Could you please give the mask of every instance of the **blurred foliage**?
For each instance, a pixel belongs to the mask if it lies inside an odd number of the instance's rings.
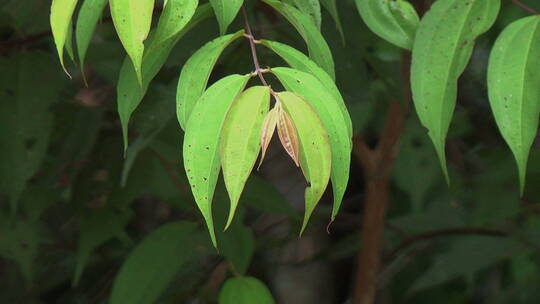
[[[75,80],[64,78],[48,29],[49,0],[0,0],[0,176],[0,303],[125,303],[207,303],[230,303],[229,286],[236,284],[247,293],[266,288],[257,280],[264,281],[279,303],[314,303],[297,299],[307,292],[321,303],[345,303],[350,298],[364,193],[362,172],[354,162],[342,211],[330,228],[331,234],[324,233],[331,207],[330,195],[323,200],[305,237],[299,240],[296,234],[300,225],[303,184],[299,185],[292,164],[276,151],[256,176],[250,178],[233,226],[225,233],[218,231],[219,252],[212,248],[180,164],[182,134],[174,118],[174,96],[181,65],[205,42],[220,34],[215,17],[203,22],[179,41],[133,116],[127,158],[123,160],[122,133],[116,110],[115,88],[124,54],[110,22],[100,22],[88,53],[86,71],[89,84],[86,88],[75,64],[67,63]],[[415,115],[410,115],[393,174],[391,200],[384,240],[383,265],[380,276],[380,303],[536,303],[540,302],[540,151],[537,143],[531,154],[526,192],[520,200],[514,158],[499,135],[489,109],[485,84],[487,57],[497,35],[505,25],[526,13],[506,0],[494,29],[479,38],[471,63],[460,81],[460,93],[447,148],[452,186],[445,184],[433,147]],[[389,101],[401,99],[400,50],[372,34],[362,22],[352,0],[336,1],[345,36],[345,45],[329,13],[322,11],[322,30],[334,55],[337,83],[351,112],[355,133],[374,143],[381,130]],[[275,39],[306,51],[306,47],[289,23],[259,1],[248,1],[247,7],[257,38]],[[232,44],[218,63],[210,81],[231,73],[246,73],[253,70],[248,43],[244,41]],[[219,185],[214,203],[218,227],[222,227],[229,210],[224,185]],[[258,49],[262,66],[280,66],[284,62],[265,48]],[[243,28],[239,17],[229,26],[231,31]],[[536,0],[522,1],[539,10]],[[225,280],[243,273],[247,278]],[[223,281],[226,288],[218,295]]]

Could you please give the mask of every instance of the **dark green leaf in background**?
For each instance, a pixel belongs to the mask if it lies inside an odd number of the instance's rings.
[[[275,302],[269,290],[262,282],[255,278],[251,277],[237,277],[226,280],[219,294],[219,304],[251,304],[255,303],[260,304],[274,304]]]
[[[205,234],[197,229],[197,225],[189,222],[173,222],[159,227],[143,239],[134,249],[123,264],[113,284],[110,301],[111,304],[139,304],[155,303],[161,294],[168,286],[170,282],[184,264],[190,262],[193,258],[203,256],[208,249],[205,240]]]

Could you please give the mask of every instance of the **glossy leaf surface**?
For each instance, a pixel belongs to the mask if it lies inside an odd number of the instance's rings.
[[[338,212],[348,183],[352,148],[351,136],[349,134],[346,121],[340,110],[339,105],[330,93],[320,81],[310,74],[289,68],[276,68],[272,70],[288,91],[294,92],[303,97],[313,108],[318,114],[328,134],[332,153],[332,172],[331,176],[334,194],[334,205],[332,215],[332,221]]]
[[[186,127],[186,131],[183,145],[184,167],[196,202],[207,224],[210,235],[215,247],[216,241],[212,216],[212,200],[220,169],[219,148],[219,142],[224,121],[231,105],[243,89],[249,79],[249,76],[231,75],[220,80],[214,84],[205,92],[196,105]]]
[[[108,2],[108,0],[85,0],[81,6],[78,16],[76,26],[76,31],[75,31],[79,63],[84,74],[84,65],[87,51],[98,22],[102,15],[104,9]]]
[[[446,137],[451,121],[456,102],[457,92],[457,80],[464,70],[471,56],[475,39],[490,28],[497,16],[500,5],[500,0],[473,0],[469,1],[455,0],[440,0],[435,2],[429,11],[424,15],[417,32],[412,54],[411,83],[414,102],[418,115],[422,123],[428,130],[440,160],[445,177],[449,181],[446,163],[445,148]]]
[[[69,74],[65,67],[63,56],[64,48],[70,32],[72,16],[74,12],[77,2],[77,0],[53,0],[51,6],[50,20],[51,28],[57,51],[62,67],[68,76]]]
[[[333,96],[339,107],[339,110],[345,118],[350,138],[352,137],[353,131],[351,119],[344,100],[335,83],[327,73],[314,62],[301,52],[292,47],[285,44],[273,41],[262,40],[262,44],[269,48],[281,57],[293,68],[297,70],[309,73],[316,77],[320,82]]]
[[[127,135],[129,122],[133,112],[138,106],[142,100],[147,90],[150,83],[165,63],[172,49],[185,33],[202,21],[211,16],[211,8],[207,5],[202,5],[197,10],[190,22],[178,33],[173,38],[160,42],[151,37],[143,61],[142,71],[143,75],[143,83],[142,87],[139,85],[133,65],[129,58],[125,58],[121,68],[117,88],[117,104],[122,127],[124,142],[124,148],[126,151],[128,144],[128,139]]]
[[[244,1],[242,0],[209,0],[214,10],[216,16],[218,20],[220,30],[220,34],[223,35],[227,32],[228,27],[237,15]]]
[[[405,49],[411,50],[412,48],[415,35],[419,22],[419,17],[414,7],[408,1],[402,0],[356,0],[357,7],[362,18],[368,27],[375,33],[382,38],[395,45]]]
[[[310,185],[306,188],[305,195],[305,213],[302,228],[300,234],[304,231],[311,215],[324,192],[330,180],[332,155],[327,132],[326,131],[321,120],[315,111],[302,97],[290,92],[284,92],[278,94],[280,100],[283,105],[284,109],[291,117],[296,127],[298,133],[300,144],[300,161],[301,167],[306,178]]]
[[[488,84],[490,104],[499,129],[514,155],[518,165],[521,188],[522,194],[524,188],[528,157],[532,145],[537,135],[540,111],[540,75],[539,71],[540,59],[540,17],[532,16],[513,22],[501,33],[494,46],[490,58],[488,72]]]
[[[310,19],[309,15],[306,15],[296,8],[288,4],[274,0],[262,0],[266,3],[278,11],[295,27],[306,43],[308,47],[310,58],[314,61],[328,73],[332,79],[335,79],[334,63],[330,49],[324,38],[314,23]]]
[[[140,85],[142,85],[142,65],[144,49],[145,49],[144,43],[150,31],[151,24],[155,0],[139,0],[135,1],[129,0],[110,0],[110,7],[112,19],[120,40],[124,47],[132,62]]]
[[[199,0],[168,0],[160,17],[158,24],[155,38],[159,44],[159,42],[173,38],[185,27],[194,15],[198,5]]]
[[[245,184],[253,168],[260,151],[261,146],[259,141],[264,119],[268,112],[270,100],[270,91],[268,87],[260,86],[256,86],[248,89],[240,95],[231,107],[224,123],[220,143],[220,156],[225,184],[230,197],[231,205],[229,216],[227,221],[226,228],[231,224],[237,206]]]
[[[178,83],[177,94],[177,116],[181,127],[185,130],[186,125],[195,104],[206,88],[211,72],[219,57],[225,48],[232,42],[243,35],[244,31],[242,30],[234,34],[231,34],[214,39],[206,44],[190,57],[182,69]]]

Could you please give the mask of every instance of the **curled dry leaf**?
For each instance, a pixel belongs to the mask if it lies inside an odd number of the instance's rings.
[[[283,111],[280,104],[278,104],[278,120],[277,125],[279,138],[282,145],[291,158],[292,158],[298,168],[300,166],[299,161],[299,142],[296,128],[291,118],[287,112]]]
[[[260,142],[261,140],[261,146],[262,152],[259,164],[257,169],[259,169],[264,159],[267,149],[275,131],[278,119],[278,111],[275,106],[272,110],[270,110],[264,120],[262,128]]]

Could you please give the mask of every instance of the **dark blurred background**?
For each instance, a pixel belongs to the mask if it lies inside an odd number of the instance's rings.
[[[175,95],[180,68],[194,51],[220,34],[214,17],[202,23],[180,40],[134,115],[130,129],[131,147],[127,159],[123,158],[121,129],[116,109],[116,82],[125,53],[108,18],[99,24],[86,60],[88,87],[84,85],[78,67],[67,61],[74,78],[69,81],[60,67],[49,29],[49,0],[1,0],[0,11],[0,303],[106,303],[121,265],[145,236],[166,223],[181,220],[197,222],[201,233],[206,229],[186,183],[181,158],[182,133],[175,118]],[[525,195],[520,199],[516,165],[511,153],[498,132],[486,96],[486,67],[490,49],[504,25],[528,14],[510,1],[504,1],[496,26],[478,39],[472,60],[460,80],[458,101],[447,145],[451,185],[446,186],[434,149],[413,111],[408,114],[401,134],[391,153],[397,153],[390,172],[386,218],[381,239],[381,264],[376,281],[377,303],[505,303],[540,303],[540,150],[537,143],[531,152]],[[266,283],[279,304],[347,303],[358,288],[357,268],[367,182],[360,155],[354,154],[349,185],[340,214],[326,232],[332,204],[330,192],[322,199],[304,235],[298,238],[306,183],[302,175],[274,140],[264,165],[249,180],[233,230],[218,235],[224,250],[205,249],[181,266],[168,283],[158,303],[215,303],[222,281],[231,275],[224,263],[232,263]],[[344,44],[330,15],[323,10],[323,33],[331,47],[336,65],[337,82],[352,117],[355,134],[371,147],[382,141],[389,105],[406,99],[402,92],[408,81],[401,76],[408,55],[371,33],[364,25],[352,0],[337,1],[346,39]],[[256,37],[284,42],[306,52],[305,44],[291,25],[268,6],[258,1],[247,1],[247,12]],[[247,73],[253,71],[248,42],[241,39],[228,47],[211,76],[211,82],[231,73]],[[223,219],[228,213],[228,200],[221,183],[214,201],[217,217]],[[258,49],[262,66],[277,67],[285,63],[262,46]],[[157,249],[142,259],[151,270],[153,262],[165,259]],[[241,18],[236,19],[229,31],[244,28]],[[538,0],[522,1],[540,11]],[[280,86],[275,78],[270,78],[275,89]],[[17,200],[17,210],[8,203]]]

